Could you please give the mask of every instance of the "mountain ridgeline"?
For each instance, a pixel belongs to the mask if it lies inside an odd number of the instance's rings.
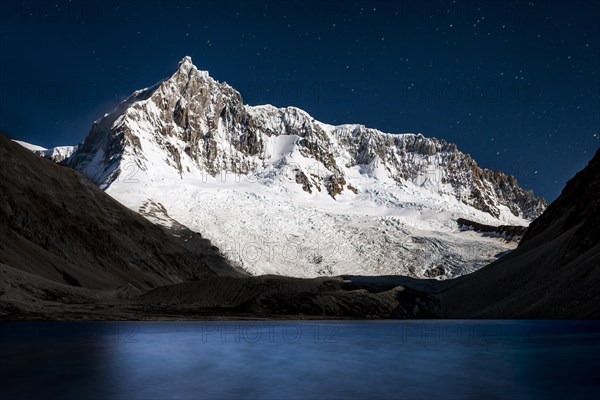
[[[10,319],[349,318],[598,318],[600,291],[600,203],[600,153],[568,183],[560,197],[550,206],[503,173],[480,168],[472,158],[445,141],[416,134],[388,134],[359,125],[334,126],[318,122],[299,108],[245,105],[239,92],[196,68],[186,56],[172,76],[148,88],[136,91],[112,112],[97,120],[81,146],[50,149],[0,139],[0,317]]]
[[[460,152],[454,144],[416,134],[389,134],[360,125],[330,125],[318,121],[296,107],[246,106],[239,92],[195,67],[189,57],[184,57],[173,75],[152,86],[135,92],[114,110],[96,121],[86,139],[64,163],[82,173],[122,204],[156,222],[170,226],[171,219],[160,216],[166,212],[191,231],[201,232],[216,245],[231,262],[254,275],[275,274],[306,278],[346,274],[391,274],[448,279],[476,270],[516,246],[502,238],[462,231],[457,220],[462,219],[490,226],[525,226],[545,210],[546,202],[520,187],[514,177],[482,168],[467,154]],[[147,204],[158,206],[149,213]]]
[[[517,250],[472,274],[447,281],[422,280],[399,276],[350,276],[301,279],[278,276],[249,277],[228,264],[208,242],[183,227],[168,230],[154,225],[119,204],[76,172],[35,155],[4,137],[0,136],[0,273],[0,319],[94,320],[117,319],[320,318],[599,318],[600,291],[600,223],[598,210],[600,194],[600,150],[589,164],[568,183],[561,195],[531,226]]]
[[[377,168],[399,185],[411,182],[443,195],[449,195],[461,202],[496,218],[507,212],[529,221],[540,215],[546,207],[544,200],[521,188],[514,177],[480,168],[470,156],[457,150],[456,146],[439,139],[426,138],[419,134],[388,134],[359,125],[330,126],[317,121],[304,111],[293,107],[252,106],[244,105],[241,95],[229,85],[215,81],[207,72],[196,69],[189,57],[184,57],[173,76],[149,88],[137,91],[114,111],[95,122],[86,140],[66,163],[82,172],[102,188],[107,188],[126,169],[125,165],[131,162],[141,171],[148,171],[157,166],[150,156],[156,153],[180,179],[197,171],[214,176],[222,173],[249,174],[258,172],[274,159],[273,137],[291,136],[304,161],[293,165],[296,183],[308,194],[324,191],[334,198],[343,193],[356,192],[357,185],[349,175],[348,169],[356,167],[366,170]]]

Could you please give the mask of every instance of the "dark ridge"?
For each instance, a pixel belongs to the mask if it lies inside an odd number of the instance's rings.
[[[64,282],[71,286],[80,287],[82,286],[79,281],[66,272],[64,271],[59,271],[63,274],[62,275]]]
[[[457,221],[461,229],[472,230],[482,233],[502,237],[510,241],[519,241],[523,236],[527,229],[526,227],[520,226],[505,225],[495,226],[487,225],[468,220],[460,217]]]
[[[600,148],[595,155],[586,168],[576,174],[572,179],[568,181],[560,196],[549,206],[542,216],[531,223],[523,239],[523,244],[531,241],[551,229],[552,225],[558,225],[558,232],[551,231],[553,235],[566,231],[579,225],[577,239],[572,243],[574,255],[579,254],[600,242]]]
[[[446,318],[600,318],[600,150],[585,168],[569,181],[559,197],[547,209],[543,214],[530,225],[517,249],[493,263],[472,274],[461,277],[449,282],[447,287],[438,293],[439,304],[438,317]]]
[[[126,208],[106,194],[78,172],[38,156],[0,134],[0,262],[15,268],[56,282],[98,290],[110,289],[128,284],[142,290],[168,284],[221,275],[245,275],[228,263],[208,241],[181,226],[176,233],[153,224],[138,214]],[[186,243],[174,234],[190,239]]]
[[[600,153],[568,183],[560,197],[531,225],[519,247],[495,262],[474,273],[451,281],[421,280],[392,276],[367,277],[353,276],[301,279],[277,276],[250,277],[230,265],[210,242],[176,222],[170,230],[154,225],[140,215],[125,208],[75,171],[39,157],[0,135],[0,319],[104,319],[346,318],[600,318]],[[489,233],[517,234],[516,227],[492,227],[466,220],[458,220],[463,227]],[[160,204],[150,204],[149,210],[161,211]]]

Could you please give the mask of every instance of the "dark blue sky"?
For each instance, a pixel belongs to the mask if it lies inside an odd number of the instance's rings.
[[[183,55],[191,55],[196,65],[238,89],[248,104],[297,105],[325,123],[360,123],[389,132],[418,132],[452,141],[484,166],[516,175],[522,185],[553,201],[569,178],[586,164],[600,144],[600,1],[472,1],[340,2],[210,2],[136,1],[114,2],[0,2],[0,129],[14,137],[47,147],[82,142],[93,122],[134,90],[145,87],[173,73]]]

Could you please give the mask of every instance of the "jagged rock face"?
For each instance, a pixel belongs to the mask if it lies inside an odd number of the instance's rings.
[[[443,140],[426,138],[421,135],[391,135],[361,126],[336,127],[335,133],[350,151],[353,165],[367,165],[376,157],[382,161],[392,178],[400,184],[404,181],[410,181],[432,189],[440,193],[452,195],[464,203],[498,218],[500,214],[499,206],[506,206],[515,215],[520,215],[527,219],[532,219],[541,214],[547,205],[543,199],[536,198],[533,192],[523,190],[518,184],[515,178],[502,173],[480,168],[470,156],[457,150],[456,145],[448,143]]]
[[[396,274],[443,279],[474,271],[514,247],[514,243],[481,237],[474,233],[461,231],[455,220],[462,218],[488,225],[526,225],[545,209],[545,202],[521,188],[513,177],[480,168],[472,158],[445,141],[416,134],[388,134],[359,125],[333,126],[319,122],[297,107],[245,106],[240,94],[225,83],[219,83],[199,69],[186,56],[172,76],[151,87],[136,92],[114,111],[95,122],[86,140],[66,163],[80,171],[123,204],[161,223],[162,219],[150,214],[148,204],[163,204],[170,217],[213,241],[227,257],[253,274],[279,274],[303,277],[351,273],[372,275]],[[266,250],[258,257],[252,255],[250,249]]]
[[[56,163],[59,163],[69,158],[76,150],[78,146],[61,146],[43,150],[37,150],[32,152],[38,155],[48,159]]]
[[[152,87],[136,92],[116,110],[95,123],[87,140],[67,163],[82,171],[102,187],[107,187],[122,172],[124,155],[129,154],[142,171],[149,169],[144,138],[150,136],[163,153],[165,161],[182,176],[194,168],[214,176],[224,172],[247,174],[263,168],[273,156],[265,144],[269,138],[292,135],[296,137],[294,145],[302,156],[314,162],[312,166],[297,166],[296,181],[308,195],[324,187],[333,198],[354,186],[345,175],[345,169],[357,166],[367,166],[374,162],[380,163],[386,174],[400,185],[408,181],[436,192],[453,196],[462,202],[495,217],[500,217],[502,207],[506,207],[513,215],[532,220],[546,208],[546,203],[520,187],[514,177],[480,168],[470,156],[457,150],[456,146],[441,140],[410,134],[387,134],[359,125],[332,126],[320,123],[303,111],[292,107],[280,109],[270,106],[246,107],[240,94],[228,85],[216,81],[193,65],[190,58],[185,57],[174,75]]]
[[[21,141],[17,140],[12,140],[16,143],[29,150],[38,156],[43,157],[57,163],[61,162],[72,156],[73,153],[77,150],[77,146],[61,146],[50,148],[46,148]]]
[[[63,163],[77,169],[90,179],[104,188],[114,181],[122,170],[123,157],[126,153],[139,154],[142,158],[140,139],[130,134],[128,127],[121,123],[129,108],[137,102],[147,100],[157,85],[152,87],[134,92],[128,99],[120,104],[113,112],[94,122],[90,131],[84,142],[80,145],[70,158],[66,159]]]

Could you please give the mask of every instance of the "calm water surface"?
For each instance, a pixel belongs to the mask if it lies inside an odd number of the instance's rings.
[[[0,398],[136,399],[263,398],[269,399],[406,398],[436,399],[463,398],[481,399],[510,398],[557,399],[600,398],[600,322],[580,321],[424,321],[318,322],[206,322],[74,323],[0,323]]]

